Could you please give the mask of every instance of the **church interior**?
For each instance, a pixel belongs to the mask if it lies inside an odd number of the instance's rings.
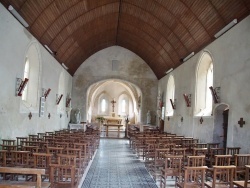
[[[73,0],[0,0],[0,85],[2,89],[0,93],[0,186],[71,187],[157,187],[215,187],[219,186],[236,187],[250,187],[250,99],[250,0]]]

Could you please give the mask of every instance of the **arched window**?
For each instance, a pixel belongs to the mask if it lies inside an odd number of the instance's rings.
[[[107,110],[106,109],[107,103],[106,105],[107,101],[104,99],[102,99],[101,104],[101,110],[103,113]]]
[[[175,102],[175,88],[174,77],[171,75],[168,80],[167,86],[166,99],[166,116],[173,116],[174,112],[172,105],[170,101],[171,98],[172,102]]]
[[[63,70],[60,74],[59,81],[57,96],[57,100],[61,95],[63,95],[60,102],[57,106],[57,113],[60,114],[64,114],[65,112],[66,104],[65,106],[66,102],[65,87],[65,74]]]
[[[21,113],[22,112],[33,112],[38,113],[39,109],[39,98],[40,90],[39,92],[40,84],[40,73],[41,75],[40,68],[40,60],[39,56],[40,56],[38,45],[36,43],[32,43],[28,49],[27,53],[25,55],[25,59],[23,72],[24,78],[28,78],[29,80],[23,92],[22,97],[20,108]]]
[[[109,113],[109,104],[108,100],[109,102],[108,98],[109,99],[108,95],[104,92],[98,97],[98,114],[101,115],[108,115]]]
[[[29,60],[26,56],[25,64],[24,73],[24,78],[23,76],[24,79],[27,78],[29,79],[29,70],[30,72],[29,67]],[[28,83],[27,85],[24,89],[22,95],[22,100],[27,101],[27,97],[28,87]]]
[[[124,113],[126,112],[126,102],[124,98],[122,101],[122,108],[121,112]]]
[[[122,116],[127,116],[125,115],[129,114],[129,99],[127,94],[124,93],[120,95],[118,101],[118,114]]]
[[[212,106],[213,102],[211,92],[209,88],[211,86],[213,86],[213,66],[212,59],[209,53],[205,52],[204,52],[201,57],[197,67],[196,78],[196,103],[195,110],[194,114],[197,116],[211,116],[212,112]]]

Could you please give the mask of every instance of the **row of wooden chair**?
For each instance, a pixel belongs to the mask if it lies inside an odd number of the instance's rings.
[[[43,134],[35,135],[30,135],[27,137],[17,137],[17,140],[13,140],[3,139],[2,147],[7,150],[0,150],[0,166],[11,167],[45,169],[45,173],[42,177],[43,181],[51,181],[51,187],[77,187],[83,174],[95,151],[98,147],[100,138],[98,132],[93,131],[89,132],[62,130],[63,131],[51,132],[47,132]],[[3,180],[9,177],[3,174]],[[16,143],[18,143],[18,148],[16,144]]]
[[[181,188],[185,179],[184,176],[185,171],[187,171],[186,173],[191,170],[196,171],[200,173],[204,171],[205,177],[211,179],[216,178],[216,181],[212,184],[206,181],[207,187],[211,187],[220,185],[215,182],[223,181],[223,179],[218,179],[218,174],[223,172],[223,166],[229,174],[233,174],[233,178],[230,182],[231,186],[234,180],[238,180],[246,177],[245,172],[245,165],[250,165],[250,154],[239,154],[241,148],[235,147],[219,148],[219,143],[198,143],[198,140],[189,137],[179,136],[175,134],[155,132],[156,133],[141,132],[135,131],[130,134],[130,147],[138,157],[142,157],[145,161],[145,165],[148,170],[156,180],[160,177],[161,186],[165,187],[167,178],[170,176],[176,176],[176,186],[178,181]],[[201,177],[199,177],[199,182],[201,182]],[[194,184],[190,187],[196,187]],[[194,167],[197,169],[192,169]]]

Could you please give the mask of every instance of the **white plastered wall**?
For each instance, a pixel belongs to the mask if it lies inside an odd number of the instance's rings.
[[[208,117],[203,117],[204,121],[201,125],[199,121],[200,117],[195,117],[193,116],[195,101],[196,67],[203,50],[210,52],[211,53],[214,65],[214,87],[221,87],[221,103],[230,105],[229,106],[228,133],[227,146],[238,146],[242,148],[241,153],[250,153],[250,96],[250,83],[249,85],[250,77],[250,15],[226,33],[206,47],[176,69],[171,73],[175,79],[175,84],[177,103],[177,108],[174,117],[169,120],[165,116],[165,131],[187,136],[192,136],[196,138],[200,138],[200,142],[210,142],[213,140],[214,116]],[[165,92],[169,74],[160,80],[158,90]],[[184,93],[188,94],[192,94],[192,102],[191,107],[187,108],[183,96]],[[241,128],[238,123],[238,122],[242,116],[246,124]],[[183,122],[180,121],[181,115],[183,118]]]
[[[69,117],[64,113],[61,118],[57,112],[56,97],[58,90],[59,79],[61,72],[65,72],[65,97],[67,93],[71,93],[72,87],[72,78],[62,67],[45,49],[0,3],[0,21],[1,25],[0,30],[0,73],[1,77],[0,82],[1,89],[0,94],[0,139],[9,138],[14,138],[18,136],[26,136],[29,134],[35,134],[39,132],[52,131],[68,127]],[[51,91],[46,101],[45,108],[45,113],[44,117],[39,117],[38,110],[23,110],[20,107],[20,103],[21,97],[15,96],[16,78],[18,77],[22,78],[24,69],[25,55],[30,45],[35,43],[37,46],[40,64],[40,76],[38,93],[40,98],[42,92],[42,88],[46,89],[51,88]],[[30,111],[32,114],[32,118],[27,117]],[[61,102],[65,102],[65,98],[63,98]],[[49,112],[51,116],[49,120],[48,116]]]
[[[86,107],[87,91],[89,87],[93,84],[102,80],[111,79],[118,79],[126,81],[134,84],[141,89],[142,93],[141,117],[142,123],[146,123],[146,115],[148,110],[152,112],[151,115],[155,122],[157,95],[157,85],[158,81],[155,75],[148,65],[137,55],[130,51],[126,49],[119,46],[113,46],[102,50],[94,54],[90,57],[80,66],[76,72],[73,77],[73,99],[72,103],[75,108],[80,108],[83,120],[87,121],[86,116]],[[117,70],[112,70],[112,60],[116,60],[119,64]]]

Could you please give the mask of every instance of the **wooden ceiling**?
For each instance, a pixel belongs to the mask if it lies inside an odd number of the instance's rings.
[[[162,78],[167,70],[177,67],[184,62],[180,61],[192,52],[197,52],[213,41],[215,34],[234,19],[240,21],[250,14],[250,0],[0,0],[1,3],[7,8],[11,4],[27,22],[29,25],[28,29],[38,40],[41,44],[49,46],[50,49],[56,52],[55,58],[61,63],[64,63],[68,68],[69,73],[73,75],[80,65],[89,57],[100,50],[115,45],[121,46],[132,51],[141,57],[152,69],[158,79]]]

